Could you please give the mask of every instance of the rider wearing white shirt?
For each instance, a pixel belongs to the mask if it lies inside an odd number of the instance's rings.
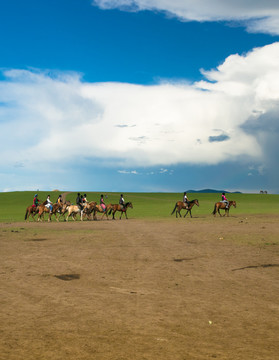
[[[53,206],[52,205],[52,201],[50,199],[50,195],[48,195],[47,198],[46,202],[47,200],[47,204],[45,206],[50,209],[50,212],[52,212]]]

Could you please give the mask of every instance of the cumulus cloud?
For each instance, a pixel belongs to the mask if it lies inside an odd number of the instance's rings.
[[[139,11],[143,10],[162,11],[177,17],[183,21],[240,21],[247,27],[248,31],[255,32],[261,32],[275,34],[279,34],[279,4],[277,0],[268,0],[264,1],[260,0],[237,0],[233,1],[229,0],[157,0],[93,0],[93,4],[103,9],[120,9],[126,11]]]
[[[55,164],[74,163],[89,159],[94,159],[123,168],[141,166],[164,166],[184,163],[191,164],[216,164],[227,161],[254,161],[260,166],[277,160],[273,153],[274,146],[277,150],[279,83],[279,43],[255,49],[246,55],[231,55],[216,69],[203,72],[204,80],[191,85],[183,83],[166,83],[149,86],[115,83],[85,83],[75,74],[53,74],[37,71],[7,70],[3,74],[5,78],[0,83],[0,115],[1,165],[24,166],[24,169],[35,168],[44,171]]]

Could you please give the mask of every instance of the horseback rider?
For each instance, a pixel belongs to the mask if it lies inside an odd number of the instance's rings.
[[[37,208],[37,206],[39,205],[40,199],[39,201],[38,196],[39,195],[35,194],[33,201],[32,207]]]
[[[84,194],[82,197],[82,201],[83,203],[87,203],[88,202],[86,196],[88,195]]]
[[[183,202],[185,205],[186,209],[188,209],[189,201],[187,196],[187,192],[184,192],[183,201]]]
[[[119,202],[119,206],[120,204],[121,209],[124,209],[125,205],[125,201],[122,193],[120,196]]]
[[[80,193],[77,194],[76,203],[78,207],[79,207],[82,212],[83,209],[83,199],[81,195],[80,194]]]
[[[52,201],[50,199],[50,195],[48,195],[46,200],[47,204],[45,206],[50,210],[50,214],[52,212],[53,208]]]
[[[106,209],[106,205],[103,198],[103,196],[101,193],[100,200],[100,205],[102,208],[104,212]]]
[[[60,213],[63,206],[63,204],[62,195],[60,194],[57,199],[56,203],[58,204],[58,213]]]
[[[62,206],[63,205],[62,196],[61,194],[60,194],[57,199],[56,203]]]
[[[229,203],[228,199],[226,197],[224,191],[222,194],[222,202],[226,204],[226,209],[228,209]]]

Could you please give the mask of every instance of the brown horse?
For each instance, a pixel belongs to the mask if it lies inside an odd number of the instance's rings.
[[[38,206],[38,217],[37,221],[41,221],[44,220],[44,214],[47,213],[49,214],[48,221],[48,222],[51,221],[51,216],[54,215],[55,215],[56,221],[58,222],[59,220],[57,216],[61,214],[58,212],[62,210],[62,205],[55,203],[53,204],[53,208],[51,212],[49,208],[45,206],[47,204],[46,200],[44,203]]]
[[[111,207],[110,208],[108,214],[109,216],[112,212],[113,219],[115,220],[115,216],[114,216],[116,211],[120,211],[121,213],[119,220],[120,219],[122,218],[123,213],[125,213],[126,219],[128,219],[127,214],[127,209],[129,208],[133,208],[132,202],[127,202],[126,204],[122,206],[119,204],[110,204]]]
[[[97,204],[95,201],[90,201],[92,202],[87,202],[83,209],[83,215],[87,217],[88,220],[92,220],[92,216],[91,218],[90,216],[93,212]]]
[[[29,216],[31,215],[33,219],[34,222],[35,220],[34,216],[38,213],[38,211],[37,207],[36,207],[32,205],[30,207],[29,205],[26,209],[25,218],[25,220],[29,221]]]
[[[64,221],[66,221],[65,214],[67,213],[68,209],[69,206],[72,205],[70,201],[67,201],[63,203],[62,206],[61,210],[60,211],[59,220],[62,215],[64,217]]]
[[[217,212],[218,212],[221,217],[220,209],[225,210],[225,212],[224,217],[225,215],[229,216],[229,211],[231,206],[234,206],[236,209],[236,202],[234,201],[229,201],[228,207],[227,204],[221,201],[216,203],[215,204],[214,209],[212,213],[215,217]]]
[[[54,203],[53,206],[52,212],[49,212],[49,217],[48,221],[51,221],[51,216],[54,215],[55,215],[56,221],[59,222],[59,219],[61,215],[62,207],[63,209],[63,204],[61,203]]]
[[[96,204],[94,209],[93,212],[93,216],[94,220],[97,220],[96,213],[98,212],[102,213],[102,220],[105,214],[106,216],[108,221],[108,212],[109,212],[111,208],[111,204],[107,205],[105,209],[100,205],[98,205]]]
[[[181,218],[181,213],[179,212],[183,209],[186,209],[187,211],[185,215],[184,216],[185,218],[189,211],[191,218],[192,218],[191,210],[195,204],[196,205],[199,206],[199,204],[198,199],[190,200],[186,207],[185,203],[181,201],[179,201],[176,203],[174,208],[171,214],[172,215],[176,210],[176,219],[178,213]]]

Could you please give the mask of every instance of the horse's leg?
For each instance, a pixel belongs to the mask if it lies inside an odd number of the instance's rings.
[[[189,210],[190,214],[191,219],[192,218],[191,209]]]
[[[125,213],[126,219],[128,219],[126,210]]]
[[[113,220],[115,220],[115,214],[116,210],[114,210],[112,214],[113,216]]]
[[[184,216],[184,219],[186,217],[189,211],[188,209],[186,213]]]

